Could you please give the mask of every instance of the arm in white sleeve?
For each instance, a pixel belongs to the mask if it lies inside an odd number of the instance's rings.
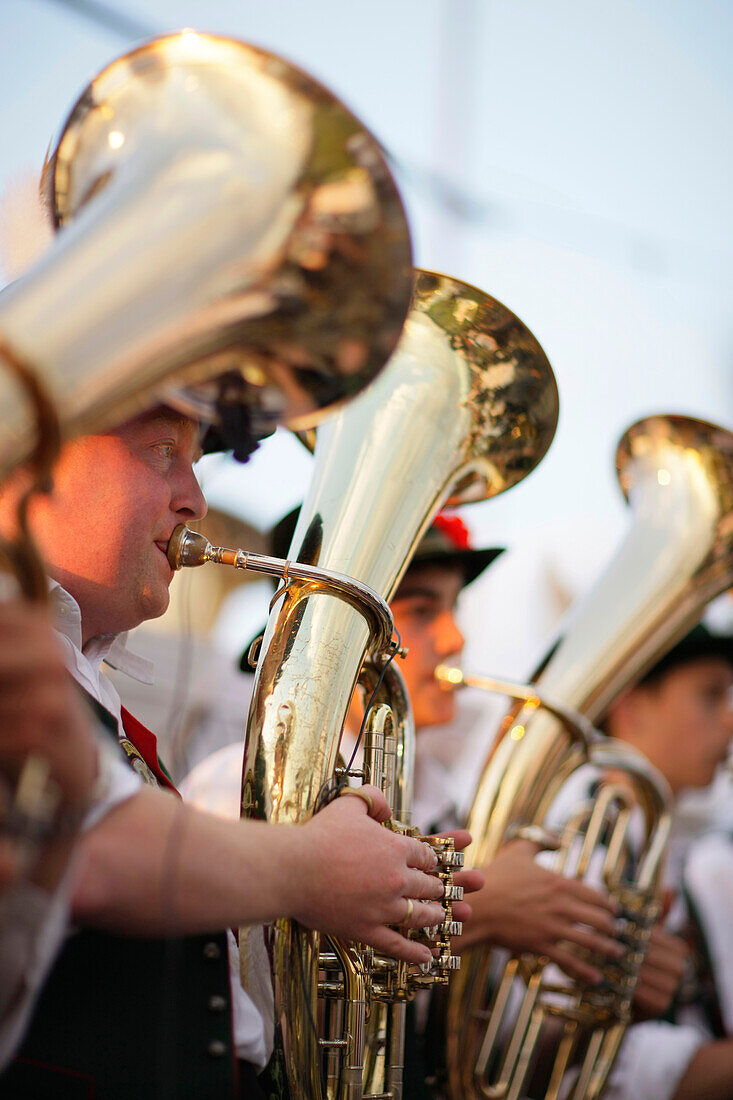
[[[629,1027],[621,1046],[611,1074],[603,1093],[603,1100],[668,1100],[674,1095],[690,1063],[700,1047],[709,1042],[709,1038],[692,1026],[671,1024],[659,1021],[646,1021]]]
[[[700,923],[712,969],[722,1022],[727,1036],[733,1036],[733,904],[733,842],[727,835],[711,834],[695,842],[690,850],[684,872],[684,884]]]

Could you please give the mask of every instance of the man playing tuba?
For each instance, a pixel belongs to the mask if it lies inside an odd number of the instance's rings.
[[[288,916],[311,928],[362,941],[410,962],[428,962],[429,948],[407,939],[394,925],[420,927],[442,920],[441,883],[429,875],[436,858],[424,844],[377,827],[390,811],[379,791],[367,787],[371,805],[361,798],[339,799],[302,827],[223,821],[181,804],[157,756],[154,736],[126,713],[101,667],[104,661],[140,679],[150,672],[125,646],[126,631],[166,610],[172,573],[164,551],[174,526],[203,516],[206,506],[191,466],[200,453],[197,423],[161,406],[110,431],[66,443],[55,469],[53,492],[32,502],[29,526],[48,565],[59,636],[68,669],[94,707],[116,752],[127,757],[135,787],[84,834],[71,892],[70,917],[76,930],[67,940],[44,991],[19,1055],[1,1080],[4,1097],[58,1096],[60,1087],[95,1088],[98,1097],[211,1096],[258,1095],[257,1066],[235,1061],[231,1029],[231,1002],[226,929]],[[21,469],[6,483],[0,498],[0,530],[10,532],[25,475]]]

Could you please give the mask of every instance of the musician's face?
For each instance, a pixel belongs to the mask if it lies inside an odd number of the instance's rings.
[[[635,742],[666,776],[675,792],[688,788],[705,788],[712,780],[717,766],[725,761],[733,733],[733,669],[724,658],[706,657],[673,667],[657,682],[636,689],[636,724],[640,735]]]
[[[48,498],[38,497],[31,510],[32,529],[52,575],[75,597],[81,606],[84,641],[100,634],[117,633],[163,613],[169,604],[169,587],[173,574],[165,555],[166,544],[175,525],[202,517],[207,508],[191,466],[200,453],[197,423],[162,407],[131,420],[109,433],[82,437],[65,445],[54,473],[54,490]]]
[[[450,723],[455,715],[455,695],[435,681],[434,672],[436,665],[458,659],[464,644],[464,639],[455,621],[455,609],[464,578],[460,568],[438,565],[427,565],[414,568],[407,573],[390,605],[393,612],[396,627],[409,651],[405,660],[398,662],[407,684],[417,728]]]

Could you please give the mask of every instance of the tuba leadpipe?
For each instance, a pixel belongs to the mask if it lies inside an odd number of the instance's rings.
[[[450,1096],[456,1100],[513,1100],[523,1095],[549,1019],[560,1033],[547,1042],[555,1055],[544,1096],[592,1100],[600,1095],[628,1024],[635,985],[657,909],[657,895],[670,814],[670,796],[665,784],[641,755],[606,738],[586,737],[540,702],[546,695],[591,723],[597,722],[620,692],[636,681],[698,620],[706,604],[730,584],[733,573],[733,434],[718,426],[683,416],[654,416],[637,422],[623,435],[617,454],[619,481],[633,511],[633,522],[620,550],[590,593],[571,611],[558,646],[525,697],[508,714],[480,778],[468,825],[474,838],[468,857],[476,866],[486,865],[511,836],[547,837],[547,846],[561,849],[557,870],[567,868],[569,842],[555,843],[544,823],[552,802],[570,776],[585,763],[626,772],[635,785],[633,797],[612,780],[604,784],[595,806],[578,812],[570,826],[586,836],[576,873],[583,874],[592,855],[591,836],[598,838],[618,820],[620,831],[609,843],[619,859],[604,866],[604,884],[622,902],[634,965],[604,967],[605,985],[598,990],[556,985],[544,978],[545,960],[527,956],[512,958],[505,967],[488,945],[469,949],[448,997],[447,1050]],[[635,804],[643,811],[646,839],[636,854],[635,879],[622,876],[618,860],[632,855],[621,834]],[[517,984],[524,991],[516,1028],[508,1033],[503,1010]],[[561,1092],[570,1069],[578,1073],[570,1093]]]

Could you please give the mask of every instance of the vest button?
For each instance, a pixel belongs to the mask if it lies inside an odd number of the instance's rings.
[[[223,1057],[227,1052],[227,1045],[220,1040],[213,1040],[208,1044],[207,1051],[210,1057],[215,1058]]]
[[[223,1012],[227,1006],[227,1001],[224,996],[216,994],[209,997],[208,1002],[208,1007],[211,1012]]]
[[[219,945],[215,942],[212,941],[205,944],[203,951],[204,958],[208,960],[218,960],[221,956],[221,951]]]

